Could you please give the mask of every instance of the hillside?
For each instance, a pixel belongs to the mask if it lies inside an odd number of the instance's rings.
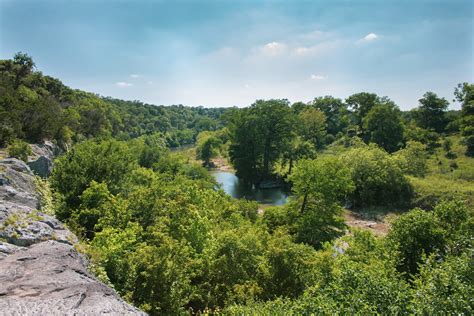
[[[121,300],[114,290],[97,280],[88,270],[89,261],[74,248],[78,245],[77,237],[52,215],[45,200],[41,198],[39,188],[40,184],[26,164],[20,160],[3,157],[0,161],[0,278],[0,306],[1,314],[10,315],[59,315],[119,314],[138,315],[145,314]]]
[[[474,84],[464,83],[456,86],[454,96],[462,106],[461,111],[449,111],[449,101],[430,90],[422,95],[416,108],[403,112],[391,98],[363,91],[343,99],[331,96],[317,97],[310,101],[290,103],[287,99],[257,100],[246,108],[216,109],[156,106],[102,97],[65,87],[61,82],[39,73],[29,55],[17,54],[13,59],[0,61],[0,134],[6,158],[2,160],[0,198],[1,251],[6,255],[0,261],[0,305],[18,313],[28,309],[42,313],[53,301],[59,313],[140,313],[135,307],[151,315],[213,314],[218,315],[382,314],[473,314],[474,169],[472,124],[474,103]],[[221,188],[211,172],[213,166],[225,169],[238,193],[251,192],[248,198],[234,198]],[[286,192],[282,203],[265,205],[263,212],[256,195],[268,193],[272,188]],[[42,178],[34,181],[30,168]],[[179,151],[172,147],[189,144]],[[49,265],[36,272],[46,261]]]

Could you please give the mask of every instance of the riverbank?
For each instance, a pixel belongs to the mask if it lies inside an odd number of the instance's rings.
[[[222,171],[231,172],[235,173],[235,169],[232,167],[227,159],[227,158],[222,157],[218,157],[211,160],[213,167],[209,169],[212,171]]]
[[[345,222],[348,227],[369,230],[377,236],[384,236],[388,233],[389,227],[388,221],[393,214],[390,213],[380,217],[373,216],[367,212],[356,212],[346,209],[345,208],[344,215]],[[235,171],[229,163],[227,159],[222,157],[211,159],[214,167],[210,168],[210,172],[222,172],[235,174]],[[267,208],[277,206],[277,205],[269,203],[258,203],[258,214],[262,216]],[[228,191],[230,190],[224,183],[223,188],[229,195],[233,196],[232,192]],[[240,198],[235,196],[233,197]]]

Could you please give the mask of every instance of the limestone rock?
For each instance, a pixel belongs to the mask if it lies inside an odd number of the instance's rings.
[[[96,315],[100,314],[123,315],[146,315],[122,300],[113,290],[93,277],[87,270],[87,260],[75,250],[74,245],[78,240],[62,223],[52,216],[41,212],[33,174],[27,164],[14,158],[0,160],[0,315]]]
[[[5,313],[9,315],[98,315],[102,314],[121,315],[145,315],[144,313],[126,303],[116,294],[114,290],[99,282],[87,271],[85,259],[70,245],[60,243],[49,240],[17,251],[0,261],[0,313]]]

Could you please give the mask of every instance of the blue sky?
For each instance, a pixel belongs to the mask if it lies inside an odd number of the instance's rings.
[[[289,1],[122,1],[0,0],[0,58],[11,58],[15,52],[22,51],[32,55],[39,69],[44,73],[61,79],[66,85],[107,96],[167,105],[174,104],[216,106],[246,106],[261,98],[287,98],[291,101],[311,101],[315,96],[331,95],[344,98],[353,93],[367,91],[389,96],[403,109],[414,108],[425,91],[433,91],[451,101],[455,84],[465,81],[473,82],[473,1]]]

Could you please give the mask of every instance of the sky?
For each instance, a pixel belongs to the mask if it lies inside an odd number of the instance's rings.
[[[404,110],[418,106],[418,101],[426,91],[432,91],[452,102],[454,86],[461,82],[474,82],[473,53],[474,22],[473,0],[350,1],[209,1],[82,0],[0,0],[0,59],[11,58],[19,50],[32,56],[39,70],[48,75],[58,78],[71,87],[117,98],[164,105],[177,104],[212,107],[225,106],[248,106],[258,99],[285,98],[293,102],[300,101],[307,102],[319,96],[330,95],[341,98],[364,91],[390,97]],[[451,108],[459,108],[459,104],[452,104]]]

